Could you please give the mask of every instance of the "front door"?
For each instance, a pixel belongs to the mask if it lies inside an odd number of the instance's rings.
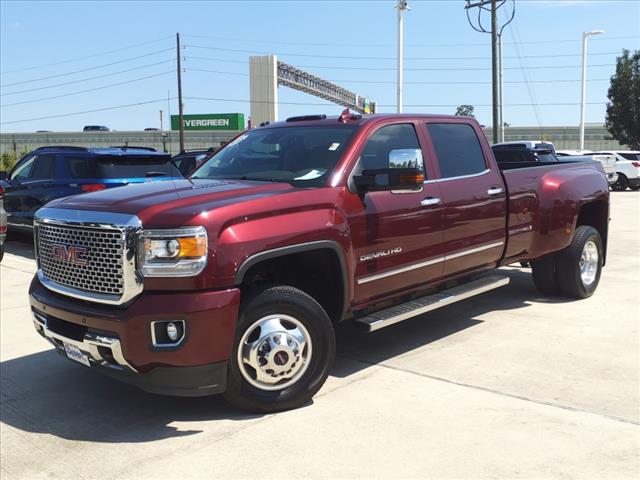
[[[356,280],[354,302],[359,304],[425,284],[442,277],[442,205],[440,201],[440,186],[436,184],[425,184],[423,191],[396,193],[388,191],[370,192],[360,196],[355,203],[357,207],[350,212],[349,221],[356,265],[355,276]],[[356,172],[369,169],[389,168],[389,155],[391,151],[405,149],[422,149],[413,123],[398,123],[380,127],[372,133],[360,152]]]

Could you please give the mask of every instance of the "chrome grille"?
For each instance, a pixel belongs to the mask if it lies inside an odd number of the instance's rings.
[[[60,285],[74,289],[89,292],[109,295],[122,296],[125,291],[125,276],[123,266],[123,258],[125,243],[123,231],[115,229],[95,229],[71,226],[64,226],[40,223],[36,226],[38,242],[37,246],[39,266],[45,277]],[[86,264],[82,265],[68,261],[54,258],[53,251],[54,244],[58,247],[80,247],[86,249]]]

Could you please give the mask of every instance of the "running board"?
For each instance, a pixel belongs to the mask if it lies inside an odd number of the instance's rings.
[[[426,296],[398,305],[385,309],[355,320],[367,326],[369,333],[388,326],[422,314],[492,290],[508,284],[510,280],[509,276],[491,275],[440,292],[435,294]]]

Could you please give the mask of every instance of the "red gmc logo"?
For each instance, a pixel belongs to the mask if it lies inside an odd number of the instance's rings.
[[[52,259],[77,265],[84,266],[88,265],[87,254],[87,248],[79,246],[57,244],[53,244],[51,250]]]

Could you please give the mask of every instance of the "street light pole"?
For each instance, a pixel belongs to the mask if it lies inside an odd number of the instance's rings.
[[[585,123],[586,92],[587,57],[587,45],[588,37],[603,34],[606,32],[602,30],[593,30],[595,31],[585,32],[583,34],[582,63],[581,107],[580,128],[580,142],[579,149],[584,151]]]
[[[407,0],[398,0],[397,7],[398,30],[397,71],[397,113],[402,113],[403,107],[403,10],[410,10]]]

